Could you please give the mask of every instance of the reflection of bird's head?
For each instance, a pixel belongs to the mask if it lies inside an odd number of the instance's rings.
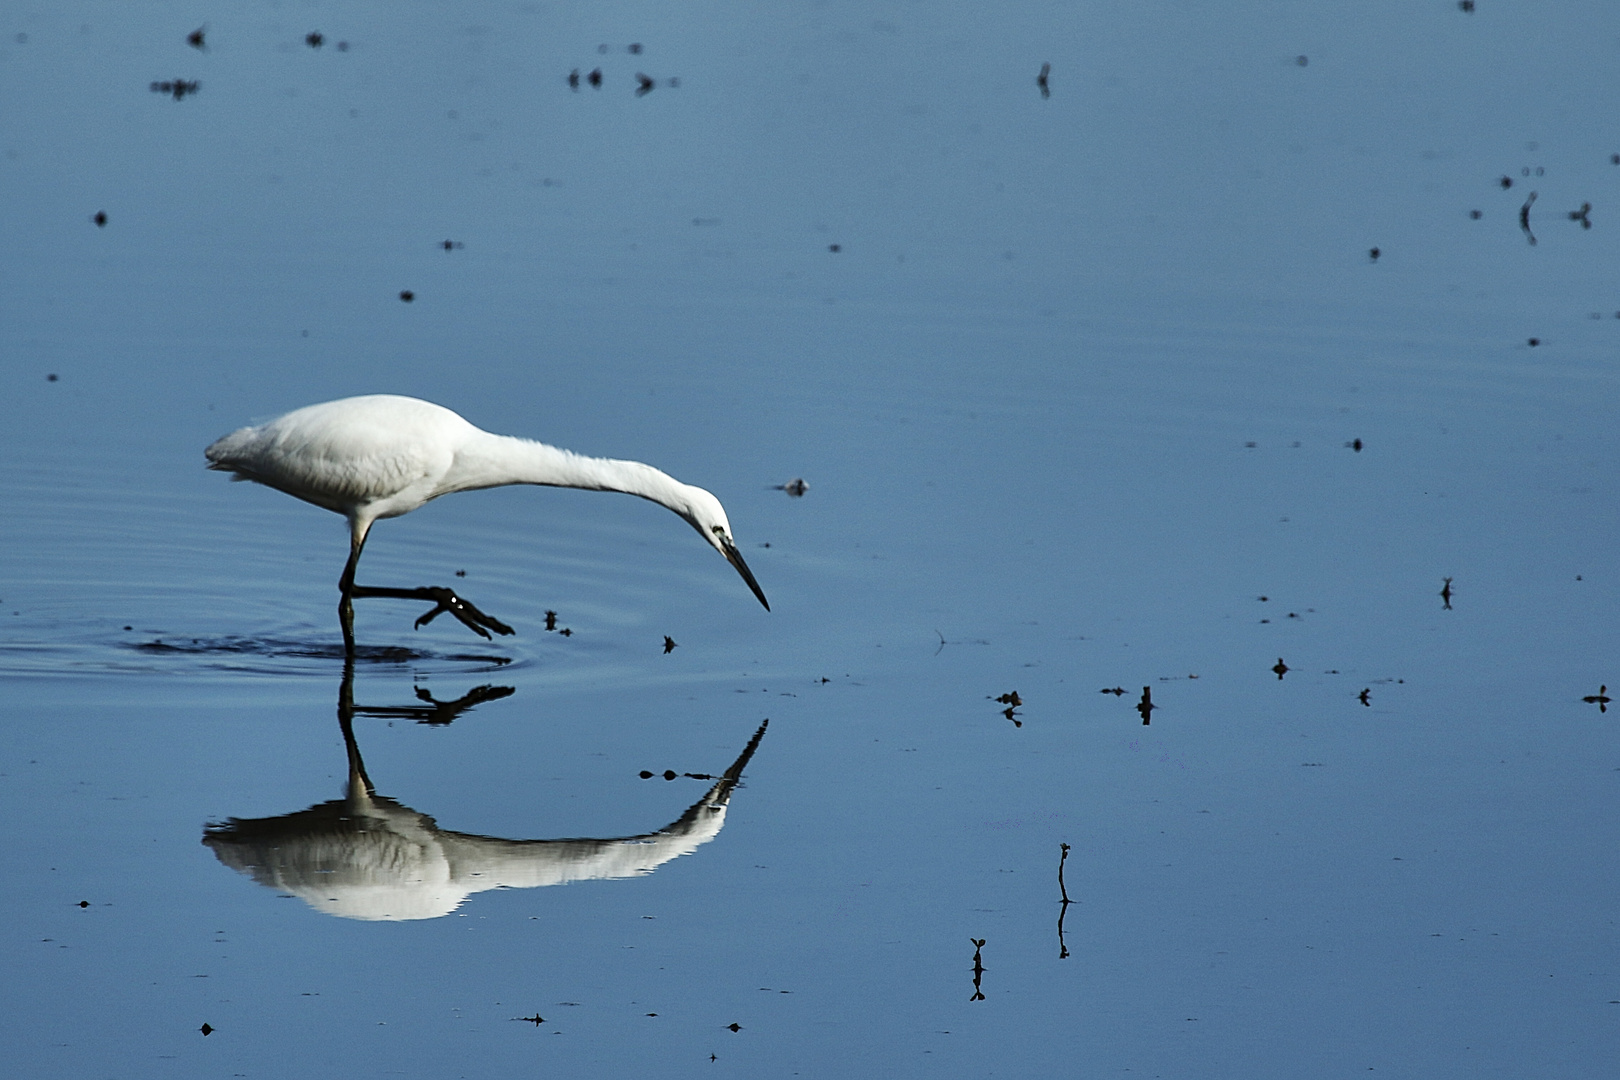
[[[707,490],[685,484],[683,494],[683,504],[676,509],[704,538],[714,548],[733,565],[765,608],[769,611],[769,602],[737,549],[725,510],[719,500]]]

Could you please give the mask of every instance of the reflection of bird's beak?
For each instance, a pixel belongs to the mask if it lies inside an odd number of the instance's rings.
[[[737,570],[768,612],[769,604],[764,594],[750,570],[734,545],[728,543],[722,545],[722,552],[726,558]]]

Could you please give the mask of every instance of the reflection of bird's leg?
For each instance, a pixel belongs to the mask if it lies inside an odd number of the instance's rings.
[[[353,731],[352,720],[356,710],[353,701],[353,660],[351,655],[345,661],[338,706],[338,716],[347,751],[349,774],[347,797],[351,800],[367,798],[376,791],[367,775]]]
[[[354,583],[356,567],[365,542],[365,535],[358,535],[351,541],[351,553],[340,582],[341,599],[339,608],[340,622],[343,630],[346,654],[353,655],[354,646],[352,599],[370,597],[396,598],[433,601],[436,606],[416,620],[414,625],[418,629],[434,620],[438,615],[449,612],[470,629],[486,639],[491,637],[490,630],[503,635],[513,635],[513,629],[494,617],[486,614],[447,587],[398,588],[362,586]]]

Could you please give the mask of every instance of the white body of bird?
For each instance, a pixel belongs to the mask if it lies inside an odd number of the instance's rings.
[[[724,508],[711,492],[678,481],[654,467],[635,461],[588,457],[542,443],[483,431],[449,409],[423,400],[393,395],[368,395],[312,405],[222,437],[205,450],[210,468],[233,473],[233,479],[257,482],[345,516],[351,528],[351,556],[340,585],[345,609],[351,596],[377,595],[438,600],[441,605],[417,624],[447,609],[480,634],[488,635],[456,606],[477,611],[453,596],[448,601],[425,590],[383,590],[353,585],[354,567],[374,521],[403,515],[444,494],[514,484],[527,484],[622,492],[651,500],[679,514],[732,564],[767,610],[769,604],[737,550]],[[352,650],[352,632],[345,622],[345,637]],[[491,619],[486,625],[509,632]]]

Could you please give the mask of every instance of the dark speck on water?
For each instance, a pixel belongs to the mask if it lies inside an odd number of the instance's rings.
[[[99,227],[103,227],[107,224],[108,218],[104,211],[98,211],[92,218],[93,222]]]
[[[315,49],[321,48],[325,40],[324,35],[318,31],[313,31],[305,35],[304,41],[310,48]]]
[[[176,79],[159,82],[155,81],[150,84],[150,91],[170,96],[178,102],[188,96],[196,94],[200,88],[200,83],[195,80]]]
[[[414,300],[415,296],[414,292],[410,290],[404,290],[399,293],[399,299],[406,303],[410,303]]]

